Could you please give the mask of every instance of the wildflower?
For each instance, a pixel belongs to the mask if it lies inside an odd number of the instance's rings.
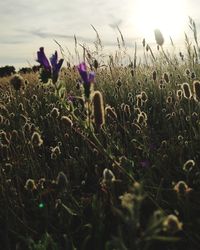
[[[156,43],[160,46],[162,46],[164,42],[164,38],[160,30],[159,29],[155,29],[154,31]]]
[[[41,65],[43,67],[43,71],[41,73],[41,78],[44,83],[47,83],[50,78],[51,78],[53,83],[55,84],[57,82],[58,78],[59,72],[63,63],[64,59],[60,59],[58,62],[58,55],[56,50],[55,52],[50,59],[50,64],[44,52],[44,48],[42,46],[37,53],[37,60]]]
[[[193,88],[194,96],[195,100],[200,101],[200,82],[198,81],[194,81],[193,84]]]
[[[183,224],[178,220],[177,216],[176,216],[172,214],[170,215],[168,215],[166,219],[165,219],[163,223],[164,229],[164,230],[172,233],[176,233],[178,231],[182,230]]]
[[[80,63],[77,67],[77,68],[82,79],[83,80],[83,84],[85,97],[89,99],[91,91],[91,84],[94,80],[95,74],[94,72],[90,72],[88,75],[87,68],[85,62]]]
[[[97,91],[95,91],[93,98],[93,109],[94,121],[97,128],[99,128],[104,124],[105,120],[104,121],[105,116],[104,115],[103,98],[101,92]]]

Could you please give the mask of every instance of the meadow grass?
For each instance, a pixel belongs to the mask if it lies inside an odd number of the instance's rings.
[[[2,249],[28,249],[32,250],[67,249],[123,250],[128,249],[146,250],[155,249],[200,249],[200,206],[198,198],[200,190],[200,152],[199,148],[200,136],[200,97],[199,88],[200,68],[199,63],[200,55],[196,37],[193,46],[186,35],[186,53],[178,55],[166,53],[161,45],[159,52],[156,56],[150,46],[143,40],[144,52],[144,63],[137,62],[137,49],[132,60],[130,57],[130,64],[122,65],[126,56],[125,43],[122,33],[118,51],[115,56],[110,56],[106,62],[101,53],[101,41],[97,32],[96,50],[93,52],[83,46],[84,58],[91,70],[95,71],[95,81],[87,98],[77,68],[69,64],[60,71],[59,81],[55,84],[41,82],[39,72],[22,75],[21,82],[11,77],[0,79],[0,160],[1,164],[0,207],[0,238]]]

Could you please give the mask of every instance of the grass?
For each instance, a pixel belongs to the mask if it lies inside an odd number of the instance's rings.
[[[22,75],[26,82],[16,91],[10,83],[10,78],[0,79],[0,159],[1,165],[0,184],[0,238],[3,249],[28,249],[32,250],[55,249],[93,249],[97,250],[154,249],[200,249],[200,222],[199,218],[200,206],[198,198],[200,190],[200,153],[199,149],[200,133],[200,102],[193,88],[193,82],[198,82],[200,75],[198,42],[194,23],[190,20],[191,28],[194,34],[194,44],[186,37],[186,53],[179,56],[165,52],[161,47],[157,56],[144,40],[144,64],[137,62],[137,49],[129,65],[121,65],[126,55],[125,44],[122,33],[120,32],[122,43],[115,57],[110,56],[107,64],[101,54],[101,41],[97,32],[96,50],[92,52],[83,46],[85,60],[96,74],[94,87],[89,98],[85,100],[83,87],[77,70],[68,63],[68,67],[61,70],[59,81],[55,85],[42,83],[39,78],[39,73]],[[95,92],[98,98],[93,101]],[[187,87],[182,83],[188,83]]]

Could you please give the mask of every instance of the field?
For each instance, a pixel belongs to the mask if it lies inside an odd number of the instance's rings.
[[[57,61],[51,66],[46,61],[43,47],[38,52],[38,61],[43,66],[39,72],[12,76],[0,79],[0,184],[0,240],[2,249],[48,250],[52,249],[87,250],[126,250],[130,249],[141,250],[161,249],[166,250],[175,250],[179,249],[194,250],[200,249],[200,204],[199,200],[200,188],[200,105],[200,50],[193,24],[194,42],[185,35],[186,51],[179,54],[168,53],[163,47],[162,33],[155,33],[159,51],[155,54],[148,44],[143,40],[144,59],[142,63],[137,60],[137,49],[128,64],[123,62],[126,55],[125,43],[122,35],[117,53],[105,60],[101,53],[101,39],[97,36],[95,52],[83,47],[83,63],[77,66],[67,63],[67,67],[61,67],[62,61]]]

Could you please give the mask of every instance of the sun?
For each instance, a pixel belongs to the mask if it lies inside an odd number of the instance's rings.
[[[134,5],[133,23],[139,35],[147,39],[152,38],[152,35],[155,29],[160,29],[164,36],[169,36],[175,39],[182,35],[184,31],[184,27],[186,23],[188,18],[186,12],[186,0],[135,0]]]

